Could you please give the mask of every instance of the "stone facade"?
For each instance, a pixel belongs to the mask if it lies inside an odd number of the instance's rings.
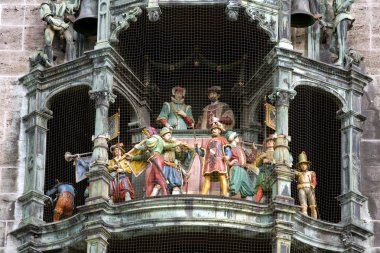
[[[17,168],[24,168],[25,146],[21,115],[25,115],[25,89],[18,84],[18,78],[28,72],[29,68],[28,59],[36,48],[43,48],[43,32],[44,22],[40,21],[38,11],[41,0],[1,0],[0,5],[0,78],[1,88],[0,99],[1,103],[0,126],[0,252],[15,252],[13,241],[8,234],[18,223],[20,219],[20,210],[15,201],[23,193],[24,171]],[[367,118],[364,127],[361,156],[362,170],[361,180],[362,192],[368,198],[369,211],[375,225],[374,253],[380,252],[380,191],[380,107],[380,17],[375,14],[380,13],[380,3],[376,0],[356,0],[351,10],[356,19],[353,29],[349,33],[349,46],[359,50],[365,57],[365,72],[373,78],[373,84],[367,87],[365,96],[363,100],[363,113]],[[301,52],[304,45],[299,40],[304,37],[302,31],[297,31],[295,46]],[[62,59],[62,53],[58,50],[54,51],[58,55],[58,59]]]

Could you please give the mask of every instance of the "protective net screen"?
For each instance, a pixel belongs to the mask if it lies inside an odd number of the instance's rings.
[[[109,106],[108,117],[119,113],[119,136],[109,141],[109,172],[115,172],[110,183],[109,204],[119,207],[127,202],[169,196],[176,194],[201,194],[206,180],[202,174],[204,161],[194,148],[196,144],[206,147],[211,135],[211,122],[216,121],[224,123],[224,128],[236,131],[242,141],[241,146],[248,151],[244,157],[253,165],[256,159],[250,160],[252,142],[256,143],[259,153],[264,151],[263,140],[275,131],[265,124],[267,110],[265,106],[272,91],[273,70],[265,58],[274,46],[267,34],[241,12],[238,20],[233,22],[227,19],[224,7],[185,7],[163,8],[159,22],[149,22],[146,11],[121,34],[116,49],[126,62],[117,67],[117,82],[113,83],[116,101]],[[298,156],[303,150],[318,182],[314,192],[315,203],[308,203],[306,209],[307,215],[313,215],[309,205],[314,206],[319,219],[336,223],[340,221],[340,207],[336,199],[341,190],[340,121],[335,117],[340,105],[331,95],[318,89],[300,86],[296,89],[297,95],[289,106],[289,134],[292,138],[290,149],[293,156],[293,169],[297,170]],[[74,199],[75,206],[85,205],[87,181],[85,174],[89,169],[90,160],[86,160],[93,148],[92,137],[95,125],[95,102],[89,98],[88,88],[70,88],[57,96],[51,103],[54,118],[48,122],[45,192],[51,189],[58,183],[67,183],[74,186],[76,193]],[[106,252],[272,252],[272,236],[268,234],[252,234],[247,236],[239,230],[200,229],[195,226],[183,227],[179,225],[164,231],[159,230],[127,235],[112,233]],[[115,171],[127,160],[143,158],[146,153],[140,146],[151,147],[157,144],[146,137],[141,130],[152,126],[163,139],[164,133],[160,130],[165,126],[173,129],[173,137],[182,142],[183,149],[174,153],[175,159],[169,155],[162,161],[149,158],[152,166],[148,168],[141,165],[141,171],[126,165],[120,173]],[[235,198],[248,203],[256,200],[258,189],[258,171],[244,170],[243,175],[247,189],[232,193],[231,177],[226,179],[230,190],[226,199],[231,202]],[[210,175],[209,194],[216,196],[223,195],[223,179]],[[52,205],[45,205],[44,220],[48,222],[55,220],[57,214]],[[325,251],[314,251],[295,241],[291,252],[329,252]],[[123,154],[130,152],[128,159],[111,162],[116,154],[118,149]],[[297,180],[292,185],[292,195],[297,205],[301,205],[298,197]],[[167,171],[155,172],[153,166],[159,167],[161,165],[175,168],[170,175]],[[217,102],[224,105],[225,114],[219,114],[216,109],[208,109]],[[258,201],[264,210],[271,201],[270,193],[264,201]],[[168,185],[161,185],[157,178],[162,178]],[[232,140],[231,132],[224,137]],[[149,182],[151,174],[156,178]],[[209,94],[215,93],[216,99]],[[265,177],[260,179],[265,184]]]
[[[296,88],[297,94],[293,102],[291,101],[289,113],[289,132],[292,137],[292,141],[290,144],[290,150],[294,157],[294,169],[298,170],[299,154],[304,151],[310,164],[310,170],[315,172],[317,180],[317,187],[315,188],[316,206],[319,218],[326,221],[335,222],[340,222],[340,207],[336,197],[340,195],[341,187],[341,156],[340,158],[341,143],[340,120],[336,118],[339,107],[338,101],[332,95],[319,89],[303,86]],[[293,185],[292,193],[297,204],[300,204],[297,192],[297,180]],[[308,207],[308,213],[310,213],[310,207]]]

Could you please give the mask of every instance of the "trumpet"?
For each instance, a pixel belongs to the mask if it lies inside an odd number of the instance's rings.
[[[73,156],[73,154],[69,152],[65,152],[64,157],[64,159],[68,162],[69,162],[73,160],[81,157],[82,156],[92,154],[92,152],[90,152],[79,154],[74,154]]]

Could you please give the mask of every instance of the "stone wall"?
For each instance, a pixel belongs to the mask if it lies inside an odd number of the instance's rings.
[[[0,0],[0,7],[0,100],[0,225],[0,252],[15,252],[12,240],[7,234],[20,219],[16,200],[23,190],[24,136],[20,117],[25,113],[25,89],[17,84],[17,79],[28,72],[28,58],[36,48],[43,47],[43,30],[44,24],[39,18],[39,6],[42,0]],[[376,235],[374,240],[375,244],[374,252],[380,253],[380,119],[380,4],[379,0],[356,0],[351,11],[356,18],[353,29],[349,32],[349,45],[363,53],[365,59],[366,71],[374,80],[373,85],[366,88],[366,92],[363,102],[363,112],[367,119],[364,125],[362,148],[362,193],[369,198],[369,210],[375,224]],[[304,46],[301,42],[303,31],[298,31],[295,40],[296,49],[302,51]],[[61,58],[62,54],[56,49],[55,53]]]
[[[363,114],[368,118],[364,125],[364,129],[361,150],[362,173],[361,182],[361,190],[364,196],[368,197],[368,201],[369,211],[374,223],[375,232],[373,253],[380,253],[380,1],[376,0],[355,0],[352,10],[352,13],[356,19],[353,27],[349,34],[349,46],[358,50],[364,55],[365,72],[374,79],[372,85],[367,87],[365,96],[362,104]]]

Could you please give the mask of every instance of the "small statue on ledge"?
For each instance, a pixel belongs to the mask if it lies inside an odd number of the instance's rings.
[[[163,125],[171,130],[175,129],[178,130],[185,130],[193,126],[194,120],[192,115],[191,106],[184,104],[184,98],[186,93],[186,89],[179,86],[177,86],[172,89],[172,93],[171,102],[165,102],[159,115],[157,121]]]
[[[53,222],[59,221],[62,217],[67,218],[71,217],[73,213],[74,207],[74,198],[76,194],[76,191],[74,187],[70,184],[66,183],[62,183],[57,180],[57,184],[52,188],[46,192],[46,195],[51,198],[52,203],[56,202],[54,210],[53,218]]]
[[[298,197],[302,209],[301,210],[303,214],[308,215],[308,207],[310,208],[311,216],[316,219],[318,215],[317,212],[315,192],[315,188],[317,184],[316,177],[316,173],[313,171],[309,171],[310,163],[307,159],[307,156],[305,152],[303,152],[299,155],[299,159],[297,165],[297,166],[300,171],[295,171],[295,173],[297,180]]]
[[[45,48],[44,50],[47,55],[50,65],[53,65],[53,52],[52,45],[54,37],[56,32],[59,32],[59,36],[65,38],[66,44],[66,60],[69,61],[73,60],[74,56],[74,46],[73,37],[72,33],[70,29],[70,22],[72,23],[75,18],[74,16],[76,11],[78,11],[80,4],[80,0],[75,0],[74,4],[67,3],[67,0],[50,0],[49,2],[45,2],[40,5],[40,18],[48,23],[45,29]]]
[[[338,50],[338,59],[335,63],[335,65],[343,66],[345,62],[346,55],[348,54],[347,42],[347,33],[352,27],[352,25],[355,19],[353,17],[350,13],[350,8],[354,0],[334,0],[333,5],[333,9],[335,17],[333,25],[333,30],[335,34],[336,38],[336,42]]]

